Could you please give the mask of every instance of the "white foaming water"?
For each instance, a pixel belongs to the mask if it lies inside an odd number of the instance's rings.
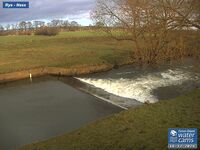
[[[192,76],[190,72],[183,71],[181,70],[176,69],[174,70],[168,70],[164,72],[154,73],[139,77],[135,79],[123,79],[125,78],[117,79],[110,79],[112,78],[106,79],[85,78],[76,78],[79,80],[83,82],[94,86],[98,88],[102,89],[107,92],[121,97],[127,98],[134,99],[143,103],[147,102],[154,103],[158,101],[158,100],[153,94],[152,96],[152,91],[160,87],[163,87],[175,85],[179,85],[188,80],[192,80]]]

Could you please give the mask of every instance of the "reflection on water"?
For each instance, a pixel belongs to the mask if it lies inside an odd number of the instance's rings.
[[[31,143],[35,141],[46,139],[50,137],[60,135],[82,126],[86,124],[99,118],[107,116],[107,115],[121,111],[122,109],[119,108],[104,102],[87,94],[83,93],[52,77],[43,77],[38,79],[33,78],[33,82],[30,83],[29,79],[0,85],[0,150],[8,150],[17,146]]]
[[[200,84],[200,64],[198,61],[190,60],[184,60],[184,62],[175,62],[161,65],[157,66],[153,66],[143,67],[135,65],[123,67],[117,70],[113,70],[109,72],[83,76],[79,77],[76,77],[76,79],[87,85],[83,90],[108,100],[113,103],[122,107],[133,107],[146,102],[154,103],[162,99],[166,99],[175,97],[194,88],[198,88]]]

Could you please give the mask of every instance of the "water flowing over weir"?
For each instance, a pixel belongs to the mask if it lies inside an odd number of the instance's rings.
[[[169,94],[169,98],[173,97],[173,93],[168,92],[170,86],[171,92],[175,91],[181,94],[194,88],[199,87],[200,83],[200,74],[197,70],[196,66],[187,63],[183,65],[174,65],[170,66],[166,65],[159,68],[149,68],[143,69],[136,67],[130,66],[122,67],[122,69],[110,71],[110,73],[103,73],[85,76],[75,78],[77,79],[91,88],[97,89],[108,94],[116,97],[114,98],[110,98],[106,99],[107,101],[122,107],[126,108],[135,106],[136,102],[143,103],[154,103],[159,101],[159,95],[156,95],[154,91],[159,90],[157,89],[163,88],[163,92]],[[105,96],[100,96],[96,93],[90,91],[89,89],[89,93],[102,98],[105,99]],[[116,101],[117,96],[120,100]],[[175,95],[178,96],[178,94]]]
[[[76,78],[81,81],[94,86],[102,89],[108,92],[121,97],[133,99],[137,100],[140,102],[144,103],[148,101],[151,103],[155,103],[159,100],[155,97],[157,96],[152,95],[152,91],[160,87],[164,87],[174,85],[178,85],[182,84],[186,81],[190,80],[192,81],[196,79],[192,77],[189,72],[183,72],[179,70],[167,70],[166,72],[162,72],[153,74],[151,74],[134,79],[128,79],[124,78],[116,79],[103,79],[83,78]]]

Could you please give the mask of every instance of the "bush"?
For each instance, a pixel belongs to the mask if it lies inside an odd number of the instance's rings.
[[[7,30],[3,31],[0,31],[0,36],[4,36],[15,35],[32,35],[32,31],[30,30],[24,31],[20,30],[22,31],[18,30]]]
[[[0,31],[0,36],[2,36],[15,35],[16,33],[16,32],[12,30],[8,30],[10,31]]]
[[[4,32],[6,31],[0,31],[0,36],[5,36],[8,35]]]
[[[42,35],[51,36],[55,36],[59,34],[59,29],[58,28],[50,27],[41,27],[43,28],[36,29],[35,34],[36,35]]]
[[[32,32],[29,30],[25,31],[20,31],[19,30],[18,35],[32,35]]]

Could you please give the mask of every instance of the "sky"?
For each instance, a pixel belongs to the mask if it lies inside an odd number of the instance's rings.
[[[0,24],[4,25],[9,23],[10,24],[22,21],[30,21],[37,20],[48,21],[54,19],[60,19],[72,21],[76,21],[82,25],[88,25],[93,23],[90,19],[90,12],[93,8],[95,5],[95,0],[0,0]],[[3,1],[29,1],[30,5],[30,8],[26,9],[7,9],[3,8]]]

